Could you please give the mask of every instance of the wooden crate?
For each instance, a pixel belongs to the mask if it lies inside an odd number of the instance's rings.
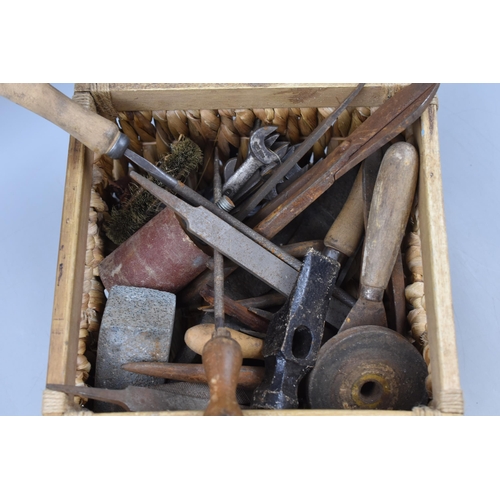
[[[458,368],[442,190],[438,135],[437,102],[436,97],[429,107],[414,125],[413,130],[420,156],[420,171],[418,193],[422,259],[433,397],[429,407],[418,407],[410,411],[308,410],[244,410],[245,415],[396,415],[401,416],[424,415],[463,415],[463,403]],[[74,384],[78,364],[87,363],[82,356],[82,313],[82,294],[84,303],[90,293],[98,294],[99,290],[84,290],[84,282],[92,281],[96,262],[89,266],[96,243],[99,239],[95,223],[89,219],[102,202],[94,188],[96,184],[93,153],[76,140],[71,137],[69,151],[57,271],[47,379],[47,384]],[[135,112],[147,110],[231,110],[261,110],[265,114],[280,108],[299,110],[305,108],[335,108],[354,88],[356,84],[76,84],[74,100],[108,118],[115,118],[119,112]],[[43,399],[42,415],[95,415],[88,410],[74,404],[73,398],[62,393],[46,390]],[[352,106],[378,107],[403,86],[394,84],[367,84]],[[130,413],[124,412],[119,415],[198,415],[202,412],[152,412]],[[87,324],[98,324],[100,311],[85,311]]]

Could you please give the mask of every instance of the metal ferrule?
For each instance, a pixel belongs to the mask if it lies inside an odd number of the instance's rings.
[[[338,250],[334,248],[325,246],[322,252],[323,255],[328,257],[338,262],[342,265],[347,259],[347,256]]]
[[[365,300],[381,302],[383,299],[384,289],[373,287],[366,285],[360,285],[360,298]]]
[[[239,190],[252,176],[262,165],[260,161],[250,155],[245,162],[240,167],[223,186],[222,190],[224,194],[230,197],[234,196]]]
[[[221,209],[227,212],[229,212],[234,209],[235,205],[234,204],[228,196],[224,195],[217,201],[216,205]]]
[[[113,159],[117,159],[122,157],[129,145],[130,141],[128,137],[124,133],[120,133],[117,140],[109,150],[106,155]]]

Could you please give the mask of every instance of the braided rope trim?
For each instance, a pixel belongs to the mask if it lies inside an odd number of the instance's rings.
[[[405,260],[409,270],[411,272],[410,283],[405,289],[405,296],[407,301],[412,307],[407,316],[411,329],[411,335],[422,354],[425,361],[428,367],[428,375],[425,382],[426,387],[430,400],[432,400],[432,378],[431,374],[432,370],[430,359],[428,336],[427,316],[425,305],[425,297],[420,233],[418,204],[415,204],[411,218],[413,225],[412,231],[406,237],[407,245],[405,256]]]
[[[118,113],[115,109],[112,101],[109,83],[90,83],[90,92],[95,102],[95,104],[100,115],[101,115],[112,121],[115,121],[115,119],[118,115]]]
[[[70,398],[64,393],[58,391],[54,391],[45,389],[42,396],[42,415],[50,416],[51,415],[61,415],[65,414],[68,409],[70,405]]]

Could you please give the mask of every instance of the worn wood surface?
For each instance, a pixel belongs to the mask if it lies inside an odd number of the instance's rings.
[[[420,171],[419,194],[420,223],[422,247],[422,257],[430,354],[432,370],[433,406],[444,413],[463,413],[463,400],[460,385],[455,329],[453,313],[451,286],[443,196],[439,149],[437,113],[437,105],[431,105],[423,114],[415,134],[420,150]]]
[[[146,84],[112,83],[106,84],[76,84],[75,91],[92,91],[94,95],[100,92],[111,100],[112,107],[117,111],[202,109],[273,108],[304,107],[336,107],[356,88],[357,83],[332,84],[302,83],[245,83],[213,84],[168,83]],[[367,84],[357,98],[353,101],[352,106],[379,106],[405,84]]]
[[[59,249],[57,264],[56,279],[48,364],[47,383],[56,384],[73,384],[75,379],[79,326],[80,322],[84,271],[92,172],[93,153],[71,136],[70,140],[63,208]]]
[[[424,273],[434,396],[434,408],[417,408],[410,412],[390,411],[308,410],[243,410],[243,415],[262,416],[354,416],[391,415],[404,416],[427,415],[463,415],[463,404],[459,376],[451,293],[446,232],[443,207],[436,111],[437,106],[433,103],[417,122],[416,128],[420,157],[419,201]],[[88,214],[92,171],[93,154],[73,138],[70,143],[57,272],[47,382],[58,384],[73,383],[76,363]],[[347,84],[340,89],[321,90],[324,86],[314,84],[310,96],[306,98],[307,92],[297,84],[264,85],[260,88],[250,85],[231,84],[226,94],[222,86],[204,85],[177,87],[173,84],[156,84],[151,86],[120,84],[108,84],[114,104],[126,106],[125,110],[144,109],[181,109],[206,108],[214,95],[224,103],[224,109],[229,107],[228,99],[235,94],[241,107],[291,106],[291,99],[295,98],[294,106],[319,106],[312,102],[320,96],[325,97],[325,106],[333,106],[337,94],[340,102],[355,86]],[[69,399],[46,389],[43,401],[49,401],[41,412],[45,415],[95,415],[89,411],[76,408]],[[377,106],[398,86],[367,84],[367,91],[372,92],[372,102],[363,102],[358,105]],[[203,412],[125,412],[118,415],[153,415],[176,416],[201,415]],[[76,91],[88,90],[91,84],[76,84]]]
[[[0,84],[0,94],[55,124],[86,145],[99,155],[107,153],[116,142],[120,133],[116,124],[77,104],[49,84],[37,83],[27,84]]]

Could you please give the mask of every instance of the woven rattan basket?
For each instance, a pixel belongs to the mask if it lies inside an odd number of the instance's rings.
[[[76,84],[73,100],[116,122],[130,139],[130,148],[155,163],[167,144],[183,135],[189,137],[203,149],[217,140],[222,159],[226,159],[244,144],[256,120],[277,126],[278,132],[292,143],[298,143],[348,95],[355,85],[348,84]],[[244,410],[248,415],[463,415],[463,402],[459,379],[442,192],[437,123],[437,101],[436,97],[419,120],[405,132],[405,139],[416,146],[420,155],[419,183],[408,232],[402,247],[407,270],[408,323],[412,338],[419,348],[429,368],[427,387],[431,397],[429,405],[408,411],[304,410]],[[91,366],[86,352],[97,341],[100,322],[106,301],[97,266],[106,255],[102,221],[110,208],[103,200],[104,191],[120,170],[120,162],[103,157],[96,161],[92,152],[72,137],[70,142],[55,292],[47,381],[52,384],[86,384]],[[400,89],[402,85],[386,84],[368,84],[344,116],[313,148],[315,160],[324,155],[327,148],[333,148],[376,108]],[[75,399],[59,392],[45,390],[42,413],[46,415],[95,415]],[[202,412],[146,412],[137,414],[173,415],[198,415]]]

